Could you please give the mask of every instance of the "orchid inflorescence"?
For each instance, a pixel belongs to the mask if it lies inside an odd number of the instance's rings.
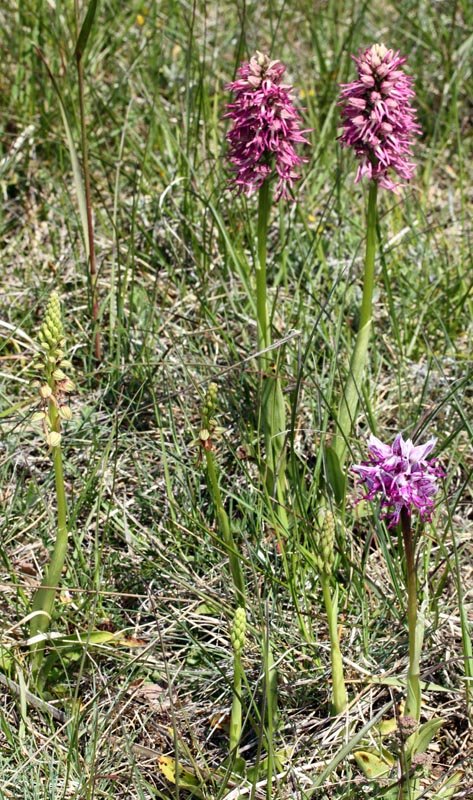
[[[369,440],[368,449],[370,457],[368,461],[352,467],[353,471],[359,475],[367,490],[363,498],[371,500],[379,496],[384,515],[390,528],[398,523],[403,507],[410,516],[413,509],[417,510],[422,520],[430,521],[434,507],[434,498],[439,489],[438,481],[444,474],[436,460],[428,458],[435,446],[437,440],[433,438],[423,445],[414,445],[410,439],[404,440],[402,434],[398,434],[392,445],[385,444],[372,435]]]
[[[234,122],[226,137],[229,143],[229,161],[235,174],[231,184],[239,191],[249,195],[257,191],[275,173],[277,180],[274,199],[288,198],[295,181],[300,177],[297,170],[304,160],[296,151],[295,145],[307,143],[300,126],[300,116],[295,106],[291,86],[281,82],[286,69],[280,61],[272,60],[266,55],[257,51],[251,59],[240,66],[237,80],[228,84],[227,88],[235,94],[235,100],[227,106],[226,117]]]
[[[375,44],[353,58],[358,68],[358,79],[347,84],[342,84],[340,98],[343,121],[343,131],[340,141],[343,146],[352,147],[360,161],[355,180],[357,182],[365,176],[377,182],[379,186],[397,193],[401,185],[392,179],[390,171],[394,171],[404,181],[412,180],[416,164],[411,160],[413,135],[422,133],[416,119],[416,112],[410,103],[415,94],[412,85],[412,78],[401,69],[407,60],[398,53],[380,44]]]
[[[41,410],[35,413],[34,419],[42,421],[44,428],[47,443],[52,447],[59,446],[61,439],[61,434],[59,430],[60,419],[69,420],[73,416],[70,407],[67,403],[67,394],[74,390],[74,384],[64,371],[72,369],[72,364],[65,356],[65,341],[61,315],[61,304],[57,293],[53,292],[49,300],[44,320],[38,335],[40,352],[33,361],[33,367],[40,380],[36,380],[35,384],[39,389]]]

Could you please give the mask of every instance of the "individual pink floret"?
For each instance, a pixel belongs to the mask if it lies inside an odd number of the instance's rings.
[[[297,154],[294,145],[308,143],[299,127],[301,119],[293,101],[292,87],[281,82],[286,67],[279,61],[271,61],[267,55],[257,52],[250,60],[239,67],[237,80],[228,84],[226,88],[234,93],[235,101],[228,104],[225,117],[232,120],[233,124],[227,135],[229,146],[229,161],[235,174],[231,184],[240,192],[250,195],[256,191],[275,173],[277,180],[274,199],[288,198],[295,181],[299,178],[298,167],[306,160]]]
[[[416,95],[412,87],[413,79],[401,69],[407,60],[398,53],[381,44],[376,44],[353,58],[358,68],[358,79],[348,84],[342,84],[339,103],[342,107],[343,131],[340,141],[343,146],[352,147],[360,161],[354,182],[359,181],[365,176],[378,182],[380,186],[397,193],[403,184],[394,181],[390,173],[395,172],[404,182],[412,179],[416,166],[412,159],[413,135],[421,134],[421,129],[416,120],[416,112],[410,101]]]
[[[418,510],[421,518],[426,521],[431,519],[434,506],[434,497],[439,489],[438,482],[444,472],[438,467],[435,459],[427,459],[436,444],[436,439],[432,438],[424,445],[415,446],[410,439],[404,440],[401,434],[397,434],[392,446],[384,444],[374,436],[370,437],[368,447],[370,457],[368,461],[352,467],[353,471],[359,475],[367,490],[363,499],[371,500],[379,496],[382,508],[385,509],[383,517],[387,519],[389,527],[398,524],[403,506],[410,515],[414,508]]]

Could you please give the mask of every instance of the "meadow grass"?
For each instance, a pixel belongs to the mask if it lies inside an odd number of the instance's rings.
[[[333,566],[339,586],[339,632],[350,702],[346,716],[330,717],[330,650],[320,581],[310,556],[325,471],[324,458],[355,338],[363,262],[365,191],[353,183],[355,159],[339,147],[338,84],[352,76],[351,53],[378,40],[407,54],[423,135],[416,148],[417,177],[400,197],[381,191],[373,337],[370,362],[346,462],[363,459],[369,430],[390,441],[398,430],[425,439],[434,434],[445,477],[437,512],[427,532],[418,567],[421,607],[427,624],[421,665],[425,717],[444,720],[432,746],[422,797],[437,798],[441,781],[459,769],[462,781],[449,797],[473,796],[471,600],[473,427],[471,385],[472,284],[473,10],[470,0],[237,2],[99,2],[83,61],[85,118],[97,265],[98,320],[94,320],[92,287],[88,270],[78,83],[74,49],[86,4],[23,0],[0,10],[3,51],[0,154],[1,219],[0,412],[1,629],[0,670],[0,796],[15,798],[205,798],[268,797],[266,712],[277,679],[274,798],[349,798],[382,796],[360,771],[352,753],[364,742],[376,743],[375,722],[391,716],[404,695],[407,654],[406,605],[400,543],[366,504],[355,506],[351,479]],[[278,514],[261,479],[261,415],[253,286],[257,200],[234,197],[227,188],[224,106],[237,66],[258,48],[286,62],[312,140],[295,204],[282,202],[271,211],[268,245],[268,294],[275,346],[272,356],[287,399],[287,496],[291,514],[291,548],[278,536]],[[48,451],[30,417],[36,402],[29,378],[35,339],[51,290],[60,294],[77,389],[62,445],[70,518],[70,545],[51,630],[50,678],[43,693],[32,684],[26,643],[32,596],[42,576],[55,530],[54,478]],[[235,609],[228,555],[198,441],[203,399],[210,382],[218,383],[218,437],[214,454],[220,490],[247,583],[241,757],[255,769],[240,779],[227,759],[233,673],[230,633]],[[170,782],[168,758],[182,771],[177,783]],[[98,328],[104,353],[99,364],[94,357]]]

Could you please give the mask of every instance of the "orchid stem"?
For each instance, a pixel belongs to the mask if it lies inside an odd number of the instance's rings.
[[[52,448],[52,454],[55,477],[55,484],[57,504],[57,527],[56,538],[52,554],[41,584],[35,595],[32,606],[33,611],[40,612],[32,618],[30,626],[30,637],[46,632],[50,623],[57,587],[61,576],[65,561],[68,537],[67,514],[67,505],[63,472],[61,444]],[[51,430],[59,433],[60,427],[60,419],[55,404],[50,400],[49,407],[49,413]],[[44,648],[44,643],[36,643],[32,646],[37,669],[42,659]]]
[[[343,666],[338,633],[338,606],[337,597],[333,598],[330,587],[330,579],[328,575],[321,573],[321,581],[325,608],[327,615],[330,643],[331,664],[332,676],[332,704],[333,712],[337,715],[345,711],[348,702],[344,678]]]
[[[368,198],[366,235],[366,247],[362,301],[360,313],[359,326],[354,348],[350,362],[349,372],[339,406],[337,418],[337,431],[334,443],[334,450],[341,468],[343,468],[346,456],[348,443],[357,411],[363,376],[368,355],[372,321],[372,306],[374,289],[376,241],[377,205],[377,181],[371,180]]]
[[[417,722],[420,718],[421,704],[420,671],[420,653],[422,645],[422,641],[418,624],[417,597],[417,581],[415,561],[415,548],[411,525],[410,515],[406,507],[401,508],[401,525],[406,563],[406,579],[408,596],[407,601],[408,634],[409,642],[409,664],[407,676],[407,698],[405,710],[405,715],[414,718]]]
[[[286,511],[285,454],[286,421],[285,402],[280,379],[271,365],[270,353],[261,351],[269,347],[272,342],[271,329],[269,321],[267,297],[267,238],[271,196],[270,183],[267,179],[260,188],[259,193],[257,231],[256,295],[259,362],[262,384],[262,420],[265,440],[266,456],[265,482],[269,495],[276,500],[275,514],[284,536],[287,536],[288,522]]]
[[[256,293],[258,340],[258,351],[263,350],[271,345],[271,333],[269,324],[267,304],[267,277],[266,273],[267,259],[267,236],[270,208],[270,185],[267,179],[259,189],[258,206],[257,235],[256,289]],[[260,353],[259,357],[260,369],[264,373],[269,357],[268,353]]]
[[[242,670],[241,657],[240,653],[234,652],[234,659],[233,696],[230,723],[230,736],[229,740],[230,752],[237,757],[239,754],[239,747],[242,729],[242,705],[241,701],[242,691]]]
[[[215,506],[219,525],[223,539],[224,544],[228,555],[231,575],[238,604],[244,606],[245,604],[245,584],[238,551],[233,536],[229,519],[224,507],[218,480],[213,452],[207,449],[205,452],[207,472],[209,486]]]

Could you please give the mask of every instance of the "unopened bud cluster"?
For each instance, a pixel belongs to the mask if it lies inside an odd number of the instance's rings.
[[[335,534],[335,521],[334,516],[330,510],[326,509],[319,510],[318,519],[317,546],[317,566],[322,573],[329,575],[332,573],[335,554],[334,550]]]
[[[199,442],[204,449],[212,450],[212,434],[214,434],[217,428],[217,423],[214,416],[217,406],[218,385],[214,383],[210,383],[201,408],[202,427],[199,433]]]
[[[244,607],[238,607],[235,612],[231,633],[231,643],[235,655],[239,656],[244,648],[246,631],[246,613]]]
[[[52,447],[59,446],[61,439],[60,428],[60,419],[68,420],[72,417],[72,412],[66,401],[66,395],[74,389],[74,384],[63,370],[72,370],[72,364],[65,357],[65,341],[61,315],[60,301],[57,293],[53,292],[50,297],[44,320],[38,335],[41,353],[34,359],[33,366],[40,380],[36,380],[34,385],[38,386],[41,405],[41,410],[34,415],[33,420],[40,420],[43,424],[47,443]]]

